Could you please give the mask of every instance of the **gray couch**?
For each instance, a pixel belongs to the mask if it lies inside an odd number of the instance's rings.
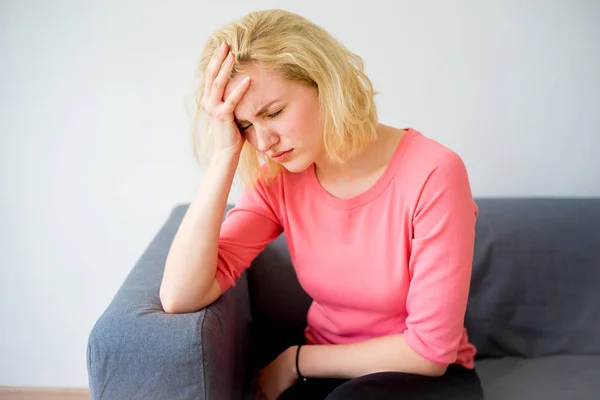
[[[465,323],[471,339],[478,349],[476,367],[487,399],[600,400],[600,199],[505,199],[476,199],[480,209],[476,232],[476,243],[471,290]],[[245,399],[254,381],[255,372],[288,346],[301,341],[310,299],[298,284],[282,236],[266,248],[232,288],[208,308],[195,313],[170,315],[163,312],[158,293],[167,252],[187,205],[176,208],[125,281],[112,302],[97,322],[90,335],[87,356],[91,399],[217,399]]]

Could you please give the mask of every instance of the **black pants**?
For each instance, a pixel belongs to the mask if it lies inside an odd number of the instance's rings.
[[[306,382],[298,382],[288,389],[280,396],[278,400],[295,400],[299,399],[322,400],[357,400],[361,399],[374,400],[441,400],[459,399],[464,400],[480,400],[484,398],[479,379],[475,371],[467,369],[457,364],[449,365],[445,374],[440,377],[429,377],[415,374],[394,372],[383,372],[370,374],[352,379],[308,378]]]

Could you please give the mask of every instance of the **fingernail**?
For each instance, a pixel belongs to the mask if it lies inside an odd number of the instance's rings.
[[[221,49],[224,49],[225,47],[225,41],[223,41],[220,46]]]

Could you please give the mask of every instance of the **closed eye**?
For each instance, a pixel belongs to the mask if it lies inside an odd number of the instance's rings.
[[[276,118],[279,114],[280,115],[283,110],[283,109],[280,110],[270,114],[266,115],[267,118],[272,119]],[[240,132],[243,132],[248,129],[253,125],[251,124],[243,127],[238,126]]]
[[[280,110],[271,114],[267,115],[267,118],[272,119],[278,116],[282,111],[283,110]]]

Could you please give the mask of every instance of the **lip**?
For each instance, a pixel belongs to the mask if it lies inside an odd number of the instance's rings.
[[[280,162],[286,159],[294,149],[291,149],[286,151],[273,154],[271,157],[273,159],[279,162]]]

